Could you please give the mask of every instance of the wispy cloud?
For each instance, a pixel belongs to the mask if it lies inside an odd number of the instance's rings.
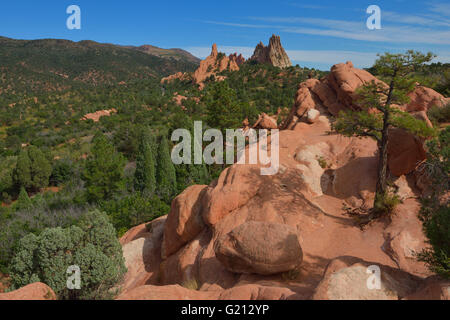
[[[443,15],[447,17],[450,17],[450,4],[448,3],[432,3],[430,4],[430,8],[429,10],[436,13],[440,15]]]
[[[212,24],[223,25],[233,27],[269,29],[278,29],[283,32],[331,37],[373,42],[398,43],[408,43],[442,45],[450,45],[450,4],[443,4],[435,3],[429,5],[429,11],[422,14],[413,15],[388,11],[382,11],[382,30],[368,30],[364,19],[357,21],[304,17],[259,17],[251,16],[246,19],[256,23],[240,23],[213,21],[203,21]]]
[[[401,14],[393,12],[387,11],[382,11],[382,19],[390,22],[407,24],[414,25],[437,26],[443,26],[450,27],[450,20],[444,19],[442,17],[434,15],[425,15],[425,16]]]

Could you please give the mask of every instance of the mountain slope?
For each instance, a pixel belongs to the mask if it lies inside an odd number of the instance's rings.
[[[0,90],[4,91],[19,90],[51,90],[65,88],[78,84],[88,84],[92,85],[113,84],[134,79],[158,78],[181,71],[193,71],[197,65],[192,58],[179,54],[175,57],[170,55],[162,56],[150,55],[135,49],[109,44],[103,44],[92,41],[73,42],[68,40],[47,39],[37,40],[17,40],[0,37]]]
[[[131,46],[126,47],[155,56],[163,58],[172,58],[176,60],[187,61],[198,65],[200,62],[202,60],[194,56],[190,53],[184,50],[176,48],[169,49],[165,49],[150,45],[145,45],[137,47]]]

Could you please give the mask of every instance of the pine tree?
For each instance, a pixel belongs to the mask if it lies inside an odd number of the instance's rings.
[[[154,149],[154,142],[153,138],[148,129],[144,129],[141,136],[138,152],[136,160],[136,168],[134,180],[134,186],[135,190],[146,193],[153,194],[156,188],[155,160]]]
[[[30,188],[32,184],[31,173],[31,162],[29,158],[28,153],[26,150],[22,150],[19,155],[17,161],[16,167],[14,173],[14,178],[15,182],[19,187]]]
[[[157,165],[157,178],[158,192],[161,196],[164,201],[169,202],[175,194],[177,190],[177,184],[176,173],[175,168],[171,159],[169,148],[169,144],[167,139],[165,135],[163,135],[160,140],[158,148]]]
[[[23,210],[30,209],[32,206],[32,202],[27,193],[24,187],[21,187],[20,193],[16,203],[15,204],[15,208],[18,210]]]
[[[388,84],[373,81],[363,86],[357,91],[359,98],[357,102],[361,109],[357,111],[350,110],[341,112],[333,124],[333,130],[346,136],[369,137],[377,141],[379,154],[378,177],[374,207],[370,215],[369,221],[385,211],[383,207],[390,202],[387,192],[387,154],[389,139],[389,129],[394,128],[400,128],[418,136],[425,137],[431,136],[435,133],[432,128],[428,128],[424,121],[418,120],[406,112],[401,111],[396,105],[402,105],[409,102],[408,93],[414,90],[415,79],[410,76],[414,71],[432,59],[432,53],[425,55],[418,52],[409,51],[404,54],[386,54],[379,57],[373,68]]]
[[[50,163],[47,159],[42,151],[38,148],[34,146],[30,146],[28,150],[29,160],[30,158],[31,163],[30,167],[31,171],[32,183],[32,187],[36,190],[47,187],[49,183],[49,179],[52,171],[52,167]]]
[[[110,199],[122,191],[125,187],[124,171],[125,161],[124,157],[116,151],[114,147],[103,134],[100,134],[95,136],[93,140],[92,155],[87,159],[85,169],[83,174],[83,178],[85,182],[87,196],[89,201],[94,202],[100,200],[105,200]]]

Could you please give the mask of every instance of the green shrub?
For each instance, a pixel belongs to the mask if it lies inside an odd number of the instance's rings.
[[[399,198],[396,194],[384,193],[386,194],[376,194],[375,199],[374,206],[372,210],[374,215],[379,217],[392,214],[397,205],[401,203],[400,199]]]
[[[84,215],[76,225],[66,228],[51,228],[44,230],[40,235],[29,234],[21,239],[10,267],[10,273],[13,290],[35,282],[44,282],[53,289],[60,299],[103,299],[112,298],[114,294],[113,287],[119,282],[126,271],[121,246],[115,235],[115,230],[108,220],[106,215],[98,211],[93,211]],[[81,271],[81,290],[71,290],[67,288],[68,273],[68,267],[73,265],[79,266]]]
[[[434,123],[446,123],[450,122],[450,103],[449,103],[442,107],[438,107],[434,106],[428,110],[427,114],[430,120]]]
[[[434,212],[430,219],[424,223],[424,227],[425,233],[429,240],[429,242],[432,247],[431,249],[427,249],[421,252],[418,256],[420,260],[425,262],[429,266],[430,270],[450,280],[450,206],[443,206]]]

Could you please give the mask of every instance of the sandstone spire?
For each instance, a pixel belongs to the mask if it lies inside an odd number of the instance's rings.
[[[261,41],[256,47],[253,55],[250,60],[255,60],[259,63],[267,63],[277,67],[284,68],[292,66],[292,64],[287,54],[281,44],[280,37],[276,35],[272,35],[269,41],[269,45],[266,47]]]

